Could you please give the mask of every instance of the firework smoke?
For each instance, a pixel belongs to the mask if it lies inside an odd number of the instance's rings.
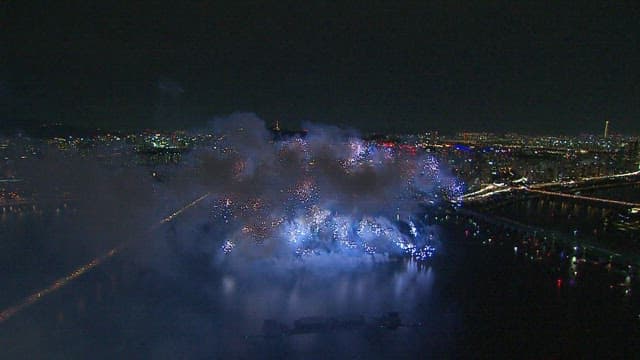
[[[461,193],[461,185],[443,170],[435,158],[412,147],[400,147],[365,141],[356,132],[307,123],[307,133],[274,140],[274,136],[254,114],[234,114],[226,118],[215,119],[210,126],[216,140],[207,146],[197,149],[189,160],[189,175],[181,177],[198,181],[192,186],[213,194],[208,221],[216,230],[210,241],[215,242],[219,254],[254,258],[291,256],[302,258],[326,254],[354,255],[371,254],[396,255],[405,254],[420,260],[430,257],[434,250],[433,230],[428,228],[423,221],[425,206],[445,198],[455,200]]]

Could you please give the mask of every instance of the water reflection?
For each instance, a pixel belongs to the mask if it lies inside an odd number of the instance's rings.
[[[436,276],[436,270],[431,266],[422,266],[415,261],[405,260],[382,262],[364,259],[358,261],[357,267],[350,263],[346,267],[338,256],[330,269],[326,261],[322,266],[291,264],[269,267],[265,265],[258,272],[248,271],[228,272],[221,276],[216,296],[224,301],[223,308],[237,314],[237,321],[244,324],[243,328],[250,332],[259,332],[263,319],[277,319],[283,322],[292,322],[299,318],[307,316],[340,316],[356,314],[369,315],[384,313],[391,311],[400,311],[409,318],[418,317],[417,307],[431,296],[432,289]]]
[[[172,253],[161,259],[162,271],[150,271],[137,257],[128,255],[93,272],[69,288],[26,312],[0,330],[0,358],[91,357],[98,353],[107,358],[139,357],[144,358],[414,358],[489,357],[498,353],[519,357],[527,351],[534,357],[567,357],[577,351],[581,354],[604,354],[627,345],[626,336],[637,334],[627,321],[634,297],[618,295],[619,291],[630,290],[638,283],[635,269],[620,277],[615,265],[607,272],[589,262],[583,248],[563,247],[542,235],[520,233],[452,216],[451,224],[442,231],[443,248],[432,261],[423,265],[412,261],[328,256],[315,262],[255,261],[211,264],[208,257],[202,267],[189,267],[195,260]],[[378,326],[268,338],[262,337],[264,320],[274,319],[291,327],[298,319],[313,316],[336,318],[361,315],[369,322],[391,311],[398,311],[404,326],[393,330]],[[49,215],[30,222],[52,221],[41,230],[31,233],[33,226],[12,226],[11,238],[24,235],[50,242],[55,239],[51,231],[61,218]],[[29,290],[38,284],[23,284],[13,290]],[[607,342],[607,334],[617,332],[623,336]],[[34,334],[49,334],[42,340],[34,339]],[[33,279],[40,279],[42,274],[34,270]],[[51,264],[38,267],[53,272]],[[146,244],[143,256],[147,255],[151,244]],[[592,338],[605,339],[595,344]],[[607,290],[612,283],[616,291]]]

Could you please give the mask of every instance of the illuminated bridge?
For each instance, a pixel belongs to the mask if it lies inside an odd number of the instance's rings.
[[[624,201],[607,199],[590,196],[571,194],[560,192],[548,191],[528,188],[522,189],[527,192],[551,196],[555,196],[567,198],[575,200],[580,200],[584,201],[597,202],[610,205],[628,207],[636,208],[640,208],[640,203],[628,202]]]
[[[640,208],[640,203],[619,200],[615,200],[583,195],[569,193],[568,191],[576,192],[584,189],[592,190],[620,186],[627,186],[640,184],[640,171],[599,177],[584,178],[577,180],[553,182],[525,185],[519,180],[515,181],[510,184],[491,184],[477,191],[465,194],[462,198],[463,202],[467,203],[484,202],[502,195],[512,194],[525,192],[525,193],[549,196],[556,196],[581,201],[594,202],[619,207]]]

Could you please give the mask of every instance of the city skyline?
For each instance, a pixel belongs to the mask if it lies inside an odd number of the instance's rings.
[[[489,130],[482,128],[429,128],[408,130],[404,129],[372,129],[364,130],[342,124],[318,123],[309,121],[284,123],[277,119],[266,125],[273,131],[295,132],[304,131],[306,127],[316,125],[328,125],[357,132],[364,136],[379,135],[408,134],[416,134],[431,133],[451,137],[463,137],[467,134],[477,135],[482,134],[492,136],[517,135],[526,136],[574,137],[591,136],[600,137],[604,139],[621,136],[626,137],[640,137],[639,131],[622,132],[615,129],[615,125],[609,120],[604,120],[600,131],[594,128],[592,132],[586,131],[567,131],[543,129],[537,129],[537,131],[519,131],[508,128]],[[45,138],[59,136],[91,136],[103,133],[113,133],[130,134],[148,131],[171,132],[183,132],[200,133],[211,131],[210,124],[217,119],[238,115],[247,114],[256,115],[252,113],[234,112],[236,113],[216,116],[191,127],[182,128],[160,127],[156,128],[148,127],[129,128],[103,127],[95,127],[84,125],[77,125],[58,122],[57,123],[45,122],[22,123],[18,121],[4,123],[0,128],[0,136],[12,136],[18,134]]]
[[[604,354],[628,355],[637,336],[640,247],[640,148],[636,137],[492,136],[486,133],[464,133],[458,139],[429,134],[360,137],[356,132],[318,124],[303,132],[276,131],[252,114],[236,114],[216,120],[205,132],[143,132],[33,138],[25,136],[0,137],[0,229],[7,239],[2,243],[0,275],[8,284],[0,299],[0,344],[4,358],[40,357],[45,354],[78,359],[97,352],[108,357],[151,357],[159,353],[235,357],[241,354],[278,358],[285,351],[300,359],[317,347],[341,357],[393,358],[400,354],[411,356],[521,354],[544,357]],[[186,329],[185,343],[166,342]],[[354,346],[334,346],[347,340]]]
[[[485,1],[395,2],[265,1],[163,1],[89,2],[0,1],[0,352],[0,358],[220,359],[635,358],[640,348],[640,1],[541,2]]]

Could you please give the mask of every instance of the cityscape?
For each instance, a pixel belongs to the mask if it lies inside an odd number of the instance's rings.
[[[160,2],[0,2],[0,359],[494,359],[637,358],[640,340],[640,3],[623,1],[537,2],[480,1],[454,2],[198,1]]]
[[[638,137],[608,134],[608,121],[603,134],[567,137],[467,132],[444,136],[435,131],[417,134],[366,134],[312,123],[304,130],[285,130],[279,122],[268,126],[255,115],[239,113],[216,121],[209,131],[145,131],[138,133],[114,133],[95,131],[93,135],[35,138],[23,135],[2,138],[1,219],[5,233],[32,237],[19,228],[33,222],[88,221],[79,212],[115,204],[94,198],[89,204],[84,200],[90,192],[106,191],[109,197],[128,193],[129,209],[148,190],[155,199],[157,219],[142,230],[140,213],[133,214],[138,240],[110,228],[103,231],[117,238],[103,242],[100,251],[84,249],[76,264],[57,264],[60,270],[48,285],[31,278],[42,287],[27,295],[26,281],[13,284],[15,295],[6,298],[0,322],[9,326],[32,311],[59,297],[70,297],[78,305],[58,305],[53,328],[64,328],[67,316],[84,318],[94,316],[87,305],[109,311],[107,296],[122,297],[119,283],[126,282],[118,268],[139,261],[145,242],[184,241],[183,237],[207,237],[205,250],[190,240],[174,248],[175,256],[195,261],[203,253],[211,258],[204,263],[226,273],[220,285],[223,296],[233,298],[236,278],[251,276],[233,267],[262,266],[275,281],[283,281],[280,267],[299,272],[302,266],[317,272],[329,266],[342,275],[388,262],[406,265],[417,279],[441,268],[459,247],[479,246],[504,261],[509,260],[545,279],[542,288],[558,290],[557,299],[570,298],[586,290],[605,294],[633,331],[640,318],[636,292],[640,261],[640,178]],[[269,343],[274,338],[376,329],[420,328],[427,319],[405,308],[387,308],[377,314],[342,313],[337,317],[299,313],[295,308],[279,319],[265,318],[262,328],[251,323],[242,336],[255,336]],[[40,180],[52,162],[56,169],[91,173]],[[90,228],[124,220],[105,208]],[[20,246],[14,245],[2,252],[21,259]],[[456,336],[449,334],[436,346],[450,346],[457,341]],[[147,189],[132,190],[122,183],[133,179]],[[95,295],[61,295],[77,287]],[[116,176],[122,189],[105,189],[103,182],[113,182]],[[217,180],[202,177],[214,170]],[[77,187],[88,180],[94,184]]]

